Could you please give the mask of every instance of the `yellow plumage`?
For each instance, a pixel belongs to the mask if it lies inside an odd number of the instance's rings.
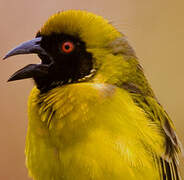
[[[164,150],[164,140],[159,128],[155,124],[148,120],[145,113],[134,104],[127,92],[112,85],[91,83],[81,83],[79,84],[69,85],[53,89],[48,93],[41,96],[38,89],[34,88],[29,99],[29,124],[26,153],[28,157],[27,164],[30,169],[32,174],[36,174],[36,179],[42,179],[41,175],[46,176],[44,172],[51,176],[46,179],[52,179],[51,175],[55,174],[53,169],[58,169],[57,177],[52,176],[56,179],[99,179],[143,179],[147,178],[152,179],[159,179],[158,171],[151,153],[156,153],[161,155]],[[49,168],[44,169],[44,164],[48,164]],[[144,146],[149,146],[149,151],[146,150]],[[143,138],[144,144],[141,143]],[[32,160],[34,156],[35,162]],[[40,159],[39,163],[36,159]],[[50,114],[53,117],[50,119]],[[58,174],[62,175],[59,178]]]
[[[19,46],[8,53],[5,58],[13,55],[27,53],[37,53],[42,61],[40,65],[29,65],[18,71],[9,79],[11,81],[26,78],[33,78],[36,84],[31,93],[28,104],[28,115],[29,119],[26,143],[26,163],[31,177],[35,180],[145,180],[178,180],[180,179],[177,167],[177,154],[180,150],[179,142],[175,133],[173,124],[169,117],[157,100],[146,78],[135,54],[133,50],[126,40],[123,34],[119,32],[106,20],[101,17],[85,11],[73,10],[69,10],[52,15],[38,33],[36,38]]]
[[[105,44],[107,44],[117,38],[122,36],[117,30],[102,17],[91,13],[86,11],[74,10],[68,10],[70,11],[66,11],[60,12],[50,17],[48,20],[41,29],[40,32],[43,35],[49,35],[53,33],[60,34],[58,33],[70,34],[68,35],[79,36],[85,43],[86,41],[87,48],[99,48],[99,47],[103,48]],[[108,34],[108,36],[104,36],[104,34]]]

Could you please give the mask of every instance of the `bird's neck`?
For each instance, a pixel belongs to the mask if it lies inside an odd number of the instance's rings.
[[[116,55],[109,54],[102,58],[106,59],[106,61],[102,64],[100,68],[94,77],[93,82],[98,83],[105,83],[114,85],[120,88],[126,89],[129,92],[138,93],[147,96],[155,97],[155,96],[144,74],[142,66],[139,64],[137,58],[133,56],[122,56],[122,54]]]

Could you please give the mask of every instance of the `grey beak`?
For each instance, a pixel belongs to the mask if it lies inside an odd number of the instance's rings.
[[[48,74],[49,69],[52,64],[52,63],[48,64],[30,64],[14,73],[9,79],[8,81],[12,81],[29,78],[43,77]],[[20,54],[34,54],[32,53],[43,55],[48,55],[46,52],[40,45],[42,38],[40,37],[38,37],[34,39],[23,43],[13,49],[7,53],[3,59],[7,59],[8,57]]]
[[[7,53],[3,59],[7,59],[8,57],[20,54],[30,54],[34,53],[38,54],[47,55],[47,54],[44,49],[40,46],[40,43],[42,39],[41,37],[38,37],[34,39],[23,43],[13,49]]]

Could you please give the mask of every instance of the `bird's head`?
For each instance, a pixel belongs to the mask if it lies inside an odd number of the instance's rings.
[[[17,54],[28,54],[37,53],[41,60],[41,64],[31,64],[21,69],[12,75],[9,80],[10,81],[28,78],[33,78],[38,88],[39,89],[44,92],[61,85],[85,81],[92,81],[115,84],[119,83],[119,79],[126,77],[126,72],[130,70],[129,65],[128,57],[130,58],[134,56],[134,52],[128,44],[123,35],[114,28],[108,21],[101,17],[85,11],[75,10],[70,10],[66,11],[60,12],[50,17],[37,34],[35,39],[24,43],[16,47],[7,54],[4,59]]]

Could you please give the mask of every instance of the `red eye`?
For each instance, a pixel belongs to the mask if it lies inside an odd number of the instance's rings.
[[[74,46],[73,42],[69,41],[67,41],[63,43],[61,49],[64,53],[69,53],[73,51],[74,50]]]

